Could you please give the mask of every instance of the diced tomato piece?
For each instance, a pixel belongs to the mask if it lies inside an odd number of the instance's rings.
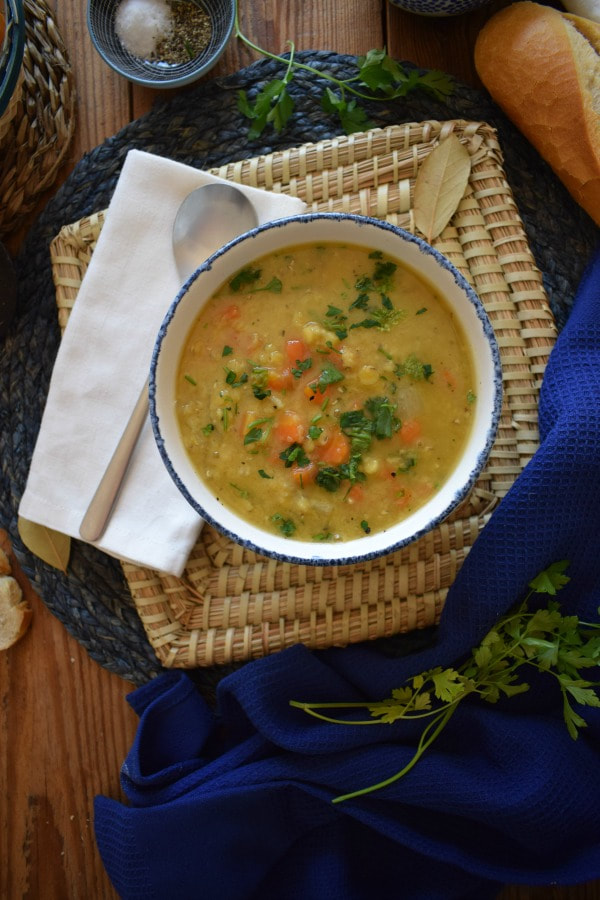
[[[409,419],[403,421],[399,431],[399,434],[401,441],[407,444],[414,444],[420,437],[422,432],[421,423],[415,419]]]
[[[279,416],[274,429],[275,435],[282,443],[287,444],[297,443],[301,444],[306,438],[307,429],[301,418],[296,412],[287,410],[282,412]]]
[[[283,371],[271,370],[270,369],[267,375],[267,383],[270,390],[281,391],[292,389],[294,380],[290,370],[288,369],[281,370]]]
[[[347,436],[336,428],[331,434],[326,444],[318,447],[316,451],[319,460],[329,465],[339,465],[348,461],[350,457],[350,442]]]

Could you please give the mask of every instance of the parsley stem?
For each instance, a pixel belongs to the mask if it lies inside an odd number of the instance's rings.
[[[364,795],[388,786],[401,778],[411,770],[423,754],[439,735],[450,719],[456,708],[456,704],[449,706],[424,728],[414,755],[404,768],[392,776],[375,784],[359,790],[335,797],[331,802],[335,804]]]
[[[381,100],[381,97],[363,92],[351,86],[351,82],[360,81],[359,76],[354,76],[350,79],[344,80],[339,79],[332,75],[307,64],[301,63],[294,60],[295,44],[291,41],[286,41],[290,47],[290,56],[289,60],[280,55],[272,53],[258,46],[242,32],[239,23],[238,4],[236,1],[234,31],[235,37],[251,49],[263,56],[287,66],[287,71],[284,80],[287,84],[292,69],[301,69],[337,85],[342,91],[347,90],[354,95],[365,100]]]

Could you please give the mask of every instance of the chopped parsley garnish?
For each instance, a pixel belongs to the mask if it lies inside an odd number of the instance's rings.
[[[467,393],[467,403],[472,404],[476,401],[476,394],[471,390],[470,389]]]
[[[253,365],[251,372],[252,376],[251,383],[252,390],[255,398],[261,400],[271,395],[271,390],[267,387],[268,371],[264,366]]]
[[[417,460],[415,454],[404,454],[400,462],[395,468],[396,473],[405,473],[415,466]]]
[[[322,434],[323,430],[321,427],[314,425],[310,425],[308,431],[308,435],[312,440],[316,440]]]
[[[366,520],[362,520],[360,524],[361,527],[365,534],[369,534],[371,532],[371,528]]]
[[[243,499],[247,499],[249,497],[249,493],[246,489],[242,488],[234,483],[231,482],[229,483],[232,488],[238,492]]]
[[[331,362],[325,362],[322,368],[321,373],[316,383],[318,390],[323,394],[327,386],[344,380],[344,376]]]
[[[260,269],[253,269],[249,267],[239,271],[229,283],[230,289],[234,292],[238,292],[242,287],[253,284],[260,279],[262,273]]]
[[[281,293],[282,287],[282,282],[278,277],[274,276],[265,286],[253,288],[248,293],[254,293],[262,291],[276,293]]]
[[[325,328],[334,332],[339,340],[344,340],[347,336],[347,327],[346,325],[347,317],[342,310],[329,304],[325,318],[322,324]]]
[[[271,518],[272,521],[278,525],[279,530],[284,536],[289,537],[293,535],[296,530],[296,526],[292,519],[285,518],[280,514],[276,513]]]
[[[274,476],[269,475],[265,470],[261,468],[262,469],[258,469],[258,473],[261,478],[266,479],[273,479]]]
[[[344,412],[340,418],[340,426],[342,430],[350,439],[353,452],[362,454],[368,450],[373,436],[379,439],[390,438],[400,426],[400,421],[395,415],[396,404],[391,403],[386,397],[374,397],[367,400],[364,409]]]
[[[191,385],[196,386],[197,386],[197,381],[190,375],[185,373],[184,377]]]
[[[285,467],[288,468],[295,464],[299,467],[304,468],[310,464],[310,460],[306,454],[301,444],[295,442],[279,454],[279,458],[284,461]]]
[[[233,353],[233,349],[230,345],[225,345],[223,348],[222,353],[222,357],[225,357],[230,355]]]
[[[294,377],[299,378],[301,377],[302,373],[306,371],[311,368],[312,364],[312,358],[309,357],[303,360],[296,360],[296,366],[291,368],[291,372]]]
[[[353,302],[348,309],[353,309],[355,308],[363,310],[367,310],[369,303],[369,296],[366,292],[361,292]]]
[[[361,327],[366,328],[378,328],[383,331],[389,331],[392,326],[398,324],[405,316],[405,312],[394,308],[387,295],[382,295],[382,305],[379,307],[370,308],[368,317],[359,322],[353,324],[349,327],[352,329]]]
[[[399,379],[406,375],[416,381],[421,380],[428,380],[434,372],[432,366],[428,363],[424,363],[411,353],[406,359],[404,363],[398,363],[394,369],[394,373]]]
[[[338,466],[325,465],[320,468],[315,479],[315,483],[329,492],[334,492],[338,490],[343,481],[349,481],[351,485],[359,481],[365,481],[366,477],[364,473],[360,471],[358,467],[361,459],[360,454],[352,454],[348,463],[344,463]]]
[[[393,414],[396,408],[396,404],[392,404],[386,397],[376,397],[367,399],[365,407],[371,415],[373,419],[373,433],[378,439],[389,438],[400,426],[400,420]]]
[[[239,375],[239,378],[235,371],[227,367],[224,367],[225,372],[226,376],[225,380],[228,385],[235,387],[245,384],[248,380],[248,374],[244,372]]]
[[[252,384],[252,390],[255,398],[261,400],[266,398],[272,394],[271,390],[266,388],[261,387],[257,384]]]
[[[243,443],[246,445],[263,441],[269,435],[270,428],[262,428],[263,425],[269,425],[273,420],[272,416],[255,420],[249,424]]]
[[[427,307],[423,307],[416,311],[416,315],[421,315],[428,311]]]
[[[202,431],[205,436],[207,436],[212,433],[215,429],[215,426],[211,423],[209,423],[203,427]]]
[[[397,268],[396,262],[379,260],[376,263],[373,279],[375,283],[380,284],[384,281],[388,285]]]

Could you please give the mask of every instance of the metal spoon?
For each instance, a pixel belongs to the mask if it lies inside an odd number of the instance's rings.
[[[205,185],[191,192],[183,201],[175,218],[172,235],[173,252],[181,282],[185,281],[208,256],[233,238],[255,227],[258,223],[257,213],[245,194],[233,185],[217,184]],[[140,432],[148,413],[148,382],[147,378],[130,418],[80,525],[79,532],[84,540],[95,541],[100,538],[107,524]]]

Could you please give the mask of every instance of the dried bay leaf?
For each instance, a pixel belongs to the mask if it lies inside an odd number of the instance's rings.
[[[18,521],[18,532],[25,546],[38,557],[50,565],[66,573],[70,552],[71,540],[69,536],[19,516]]]
[[[468,151],[454,134],[451,134],[433,149],[420,167],[415,181],[414,196],[415,225],[430,243],[442,232],[456,211],[465,192],[471,170],[471,158]]]

